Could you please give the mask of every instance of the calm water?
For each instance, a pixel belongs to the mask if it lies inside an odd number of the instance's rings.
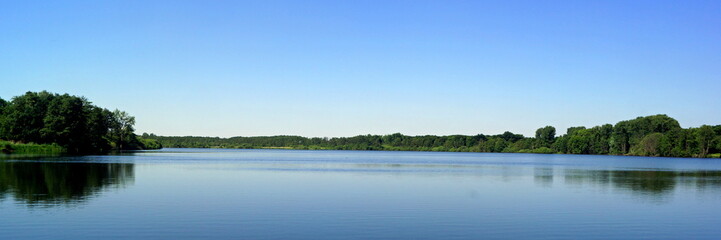
[[[721,161],[708,159],[645,158],[639,157],[511,154],[348,151],[163,149],[121,155],[50,158],[6,157],[0,160],[0,239],[184,239],[214,238],[219,239],[652,239],[721,239]]]

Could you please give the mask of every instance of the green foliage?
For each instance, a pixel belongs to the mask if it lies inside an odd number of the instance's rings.
[[[576,154],[591,154],[592,132],[588,129],[582,129],[577,131],[576,131],[569,137],[567,145],[567,153]]]
[[[581,130],[585,130],[586,128],[587,127],[579,126],[577,127],[571,127],[567,128],[567,132],[566,135],[574,135],[577,131]]]
[[[44,142],[56,143],[67,148],[71,152],[76,153],[89,151],[86,140],[87,122],[87,117],[86,110],[87,100],[65,94],[65,95],[54,96],[48,105],[43,121],[43,128],[40,129],[41,136]]]
[[[665,136],[661,133],[652,133],[643,137],[638,145],[633,146],[631,150],[631,155],[646,156],[659,156],[660,154],[661,139]]]
[[[471,136],[463,135],[437,136],[428,135],[422,136],[409,136],[398,133],[386,135],[362,135],[351,137],[329,138],[308,138],[297,136],[242,137],[223,138],[213,137],[168,137],[143,134],[142,139],[155,139],[165,147],[232,148],[266,148],[299,149],[350,150],[424,151],[499,152],[549,153],[593,154],[614,154],[652,156],[699,157],[721,152],[721,125],[711,127],[707,126],[702,129],[681,129],[677,121],[665,115],[654,115],[620,122],[615,125],[606,124],[589,128],[583,127],[572,127],[567,129],[567,134],[555,137],[555,127],[549,126],[538,129],[534,138],[527,138],[522,135],[509,132],[497,135],[486,135],[480,134]]]
[[[133,125],[135,124],[135,118],[131,116],[126,112],[115,109],[112,113],[111,118],[112,120],[110,126],[109,124],[110,130],[109,135],[112,142],[117,149],[139,149],[138,145],[140,145],[135,137]]]
[[[507,131],[502,134],[497,137],[499,137],[506,141],[511,142],[515,142],[524,138],[524,136],[520,134],[514,134],[511,132]]]
[[[713,141],[716,136],[712,127],[708,125],[704,125],[695,130],[695,134],[697,141],[699,145],[700,155],[700,157],[704,157],[708,154],[710,149],[713,144]]]
[[[162,145],[158,140],[154,139],[148,139],[141,137],[136,138],[138,139],[140,146],[138,146],[142,149],[161,149],[162,147]]]
[[[40,131],[44,128],[44,120],[48,105],[55,95],[44,91],[39,93],[27,92],[25,95],[14,97],[10,103],[4,108],[3,119],[4,119],[0,139],[7,139],[27,142],[44,143],[48,143],[47,139],[42,138]]]
[[[640,117],[632,120],[622,121],[616,124],[613,128],[614,147],[613,145],[614,153],[621,154],[627,154],[630,150],[632,145],[637,145],[641,140],[645,136],[652,133],[665,133],[676,129],[680,129],[679,123],[674,119],[662,114],[650,116]]]
[[[41,92],[28,92],[23,95],[14,97],[10,103],[0,99],[0,139],[11,140],[18,143],[33,143],[37,145],[55,144],[63,148],[67,153],[74,154],[99,153],[108,152],[111,148],[111,139],[116,149],[139,149],[140,144],[133,133],[134,117],[120,111],[111,112],[106,109],[95,106],[85,98],[66,94],[60,95],[43,91]]]
[[[568,141],[570,137],[567,135],[563,135],[561,136],[556,138],[554,142],[551,146],[552,149],[557,152],[562,153],[567,153],[568,151]]]
[[[7,101],[3,100],[5,99],[0,98],[0,116],[3,116],[4,110],[7,104]],[[2,120],[3,119],[0,119],[0,123]]]
[[[537,142],[537,147],[550,147],[553,143],[555,139],[556,131],[555,127],[549,126],[545,126],[547,127],[540,128],[536,131],[535,135]]]
[[[556,150],[546,147],[539,147],[541,148],[529,149],[523,149],[517,152],[522,153],[527,153],[546,154],[554,154],[558,152]]]
[[[66,152],[65,148],[62,147],[56,144],[42,144],[26,143],[28,144],[20,143],[16,143],[8,141],[0,141],[0,152],[6,154],[35,154],[52,155],[61,154]]]
[[[653,115],[619,122],[615,125],[607,124],[590,128],[582,127],[569,127],[566,134],[556,137],[556,129],[550,125],[536,130],[535,138],[529,138],[508,131],[498,135],[407,136],[400,133],[385,135],[362,135],[351,137],[323,138],[308,138],[297,136],[247,137],[220,138],[206,137],[165,137],[148,134],[138,137],[134,133],[135,118],[127,113],[119,110],[112,111],[92,105],[87,99],[66,94],[61,95],[44,92],[28,92],[13,98],[10,102],[0,99],[0,138],[13,141],[0,143],[0,150],[4,152],[65,152],[74,154],[107,152],[112,149],[156,149],[164,147],[237,148],[325,149],[335,150],[441,151],[506,152],[594,154],[613,154],[651,156],[704,157],[721,152],[721,125],[711,126],[705,125],[698,128],[682,129],[676,120],[665,115]]]

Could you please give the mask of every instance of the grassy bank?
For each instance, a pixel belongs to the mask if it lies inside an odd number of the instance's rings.
[[[64,148],[56,144],[46,144],[24,143],[19,143],[7,141],[0,140],[0,152],[7,154],[61,154],[67,152]]]

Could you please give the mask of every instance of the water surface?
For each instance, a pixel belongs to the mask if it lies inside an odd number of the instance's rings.
[[[628,239],[719,239],[721,235],[721,161],[709,159],[651,158],[640,157],[514,154],[356,151],[236,150],[205,149],[165,149],[106,156],[60,157],[5,157],[0,160],[0,235],[5,239],[185,239],[211,238],[228,239]]]

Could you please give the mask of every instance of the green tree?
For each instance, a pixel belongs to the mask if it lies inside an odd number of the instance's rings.
[[[567,128],[567,132],[566,135],[570,135],[569,136],[574,134],[575,133],[580,130],[585,130],[586,128],[587,127],[579,126],[577,127],[571,127]]]
[[[43,139],[48,142],[56,143],[64,147],[71,153],[78,153],[87,151],[86,140],[86,121],[87,117],[84,111],[84,99],[64,94],[53,98],[48,105],[43,121],[44,125],[40,130],[41,135]]]
[[[4,133],[6,117],[5,116],[5,109],[8,104],[8,102],[1,98],[0,99],[0,139],[6,139],[5,132]]]
[[[7,104],[7,101],[3,100],[5,99],[0,98],[0,116],[2,116],[4,112],[4,110]]]
[[[133,126],[135,123],[135,117],[131,116],[126,112],[115,109],[113,112],[112,117],[112,121],[110,127],[111,131],[111,135],[113,138],[117,149],[126,149],[133,142],[134,138],[134,131]]]
[[[702,125],[702,126],[695,130],[695,134],[699,148],[700,152],[700,157],[705,157],[709,152],[709,150],[713,143],[712,143],[715,136],[715,135],[714,131],[712,127],[708,125]]]
[[[556,131],[554,127],[550,126],[545,126],[547,127],[540,128],[536,131],[535,136],[536,139],[538,144],[536,147],[550,147],[553,143],[555,139]]]
[[[562,135],[555,140],[551,147],[551,148],[557,152],[562,153],[568,153],[567,143],[569,138],[569,136],[567,135]]]
[[[109,140],[110,142],[109,130],[112,124],[113,118],[113,114],[109,110],[91,105],[92,104],[86,104],[85,112],[87,113],[86,134],[89,149],[93,149],[89,152],[100,153],[110,151],[110,147]]]
[[[664,135],[661,133],[651,133],[653,134],[646,135],[640,142],[632,151],[633,155],[648,156],[659,156],[661,151],[660,152],[660,147],[663,146],[661,143]]]
[[[3,128],[4,137],[10,140],[25,142],[44,143],[49,143],[49,140],[43,138],[40,131],[44,126],[44,119],[49,102],[56,96],[45,91],[37,93],[33,92],[28,92],[21,96],[14,97],[10,103],[5,109],[6,113]]]
[[[506,131],[502,134],[497,136],[508,142],[515,142],[524,138],[524,136],[520,134],[515,134],[509,131]]]
[[[662,114],[656,115],[636,118],[632,120],[622,121],[618,123],[614,126],[612,135],[615,146],[612,146],[614,153],[624,154],[628,153],[631,147],[636,145],[640,142],[642,138],[651,133],[666,133],[675,129],[680,129],[679,123],[674,119]]]
[[[567,144],[567,149],[568,153],[577,154],[590,154],[590,152],[592,137],[591,131],[587,129],[581,129],[574,132],[569,137]]]
[[[589,154],[606,154],[610,153],[610,146],[611,138],[613,131],[613,126],[609,124],[603,124],[605,125],[598,126],[588,129],[590,133],[590,139]]]
[[[56,144],[63,147],[65,152],[74,154],[81,153],[99,153],[108,151],[110,147],[109,140],[115,141],[115,135],[120,139],[119,143],[122,148],[138,147],[142,145],[137,139],[133,132],[134,118],[126,113],[117,111],[117,116],[106,109],[95,106],[85,98],[66,94],[60,95],[44,91],[42,92],[28,92],[23,95],[14,97],[11,102],[0,101],[0,138],[21,143]],[[108,134],[111,127],[115,130],[116,135]]]

